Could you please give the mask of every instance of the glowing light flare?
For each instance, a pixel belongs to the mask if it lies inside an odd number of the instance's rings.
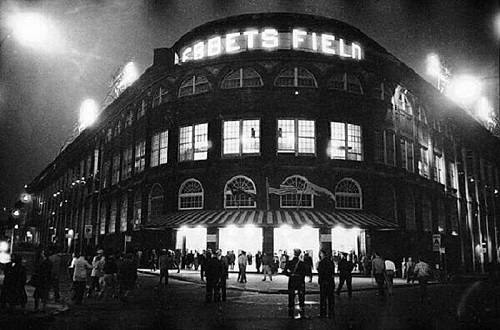
[[[477,114],[481,120],[483,120],[489,122],[491,121],[491,114],[493,110],[487,98],[483,96],[479,99],[478,106]]]
[[[435,77],[441,77],[442,73],[441,70],[442,72],[441,64],[438,55],[437,55],[433,53],[428,55],[427,60],[427,73]]]
[[[57,30],[54,24],[44,16],[38,13],[17,13],[7,17],[6,21],[7,27],[11,32],[11,34],[18,42],[24,46],[46,51],[53,51],[58,50],[59,43],[57,34]]]
[[[21,214],[21,213],[19,209],[15,209],[14,211],[13,209],[12,215],[14,218],[18,218]]]
[[[92,99],[87,99],[82,102],[82,103],[80,107],[79,119],[80,129],[85,129],[85,128],[90,126],[94,123],[97,118],[98,112],[99,106],[98,108],[97,102]]]
[[[466,75],[462,75],[464,76],[459,76],[450,81],[446,89],[445,94],[453,100],[457,102],[462,104],[469,105],[475,102],[478,98],[481,92],[481,83],[478,78]]]
[[[128,62],[123,69],[119,82],[118,87],[120,90],[125,89],[131,85],[136,81],[139,76],[139,74],[136,65],[132,62]]]
[[[0,252],[8,252],[10,248],[10,246],[8,242],[4,241],[0,241]]]
[[[27,193],[23,193],[22,195],[21,193],[21,198],[20,198],[23,203],[27,203],[31,202],[32,198],[32,196],[31,195]]]

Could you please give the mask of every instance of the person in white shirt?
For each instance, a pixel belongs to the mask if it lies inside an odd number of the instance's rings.
[[[93,268],[91,264],[85,259],[83,255],[76,253],[77,258],[74,263],[73,285],[75,292],[76,305],[81,305],[82,303],[86,285],[87,275],[87,270],[91,270]]]
[[[395,275],[396,271],[396,267],[394,262],[390,260],[386,259],[385,262],[386,276],[386,280],[388,291],[388,295],[391,296],[393,295],[393,279]]]

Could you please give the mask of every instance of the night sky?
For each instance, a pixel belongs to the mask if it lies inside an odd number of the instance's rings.
[[[22,46],[13,38],[8,38],[2,45],[0,56],[0,207],[12,206],[25,185],[35,178],[58,154],[65,140],[69,137],[78,118],[80,103],[87,98],[92,98],[99,102],[106,96],[113,73],[127,60],[135,60],[141,73],[151,65],[154,48],[169,47],[188,31],[209,21],[239,14],[265,12],[295,12],[322,15],[345,22],[359,29],[426,79],[431,79],[425,72],[426,55],[435,51],[455,74],[470,73],[480,78],[495,77],[487,80],[496,90],[494,107],[498,108],[498,64],[499,58],[498,37],[495,33],[494,17],[499,8],[498,1],[490,0],[245,0],[79,0],[14,1],[3,0],[0,4],[0,40],[10,34],[5,25],[7,16],[20,11],[40,12],[51,22],[55,31],[50,43],[39,49]]]

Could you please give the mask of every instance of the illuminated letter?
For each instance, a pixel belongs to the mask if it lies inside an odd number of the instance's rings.
[[[275,48],[279,46],[278,31],[275,29],[266,29],[262,31],[262,47],[265,48]]]
[[[254,47],[254,36],[258,34],[258,31],[256,30],[247,30],[249,31],[245,31],[243,34],[247,36],[247,41],[248,49],[253,49]]]
[[[192,49],[193,48],[189,47],[185,49],[182,54],[182,62],[186,62],[191,59],[189,58],[191,51],[192,53]]]
[[[319,50],[318,49],[317,42],[317,38],[316,33],[313,32],[312,35],[312,49],[315,51]]]
[[[352,53],[351,57],[354,59],[362,60],[361,59],[361,48],[358,44],[352,43]]]
[[[345,46],[344,41],[341,37],[339,40],[340,42],[340,46],[339,55],[343,57],[351,57],[351,55],[346,53],[345,52]]]
[[[226,51],[227,53],[234,52],[240,50],[240,46],[237,44],[236,43],[236,37],[240,36],[240,33],[238,32],[236,33],[231,33],[226,35],[226,40],[225,38],[226,44]]]
[[[292,38],[293,43],[292,41],[293,47],[294,49],[299,48],[299,43],[303,42],[304,40],[303,36],[305,36],[307,35],[306,31],[301,30],[297,29],[293,29]]]
[[[222,37],[218,36],[208,40],[207,45],[207,56],[215,56],[220,54],[221,52],[221,38]]]
[[[335,37],[333,35],[327,34],[322,34],[321,36],[321,40],[322,52],[326,53],[327,54],[335,54],[335,51],[332,46],[333,46],[333,42],[335,41]]]
[[[202,59],[204,56],[204,43],[202,42],[198,42],[200,43],[195,44],[193,48],[193,59],[196,60]]]

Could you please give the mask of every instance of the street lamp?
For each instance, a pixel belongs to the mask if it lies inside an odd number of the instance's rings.
[[[452,79],[446,89],[445,94],[453,100],[457,102],[466,106],[470,106],[471,105],[478,100],[482,88],[480,80],[472,76],[466,75],[461,75],[463,76],[458,76]]]
[[[99,107],[98,108],[97,102],[92,99],[87,99],[82,102],[82,103],[80,107],[79,124],[79,130],[80,132],[94,123],[97,118],[98,111]]]
[[[58,46],[60,46],[60,40],[57,35],[57,30],[55,26],[48,18],[41,14],[30,12],[19,12],[7,15],[4,28],[6,29],[7,33],[0,43],[0,49],[4,42],[11,37],[24,46],[46,51],[53,51],[58,50]]]

